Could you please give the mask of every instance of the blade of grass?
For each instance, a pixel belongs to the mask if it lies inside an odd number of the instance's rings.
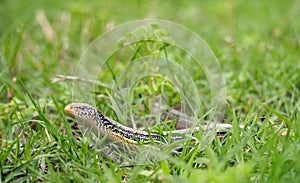
[[[45,117],[39,105],[33,98],[29,91],[26,87],[24,83],[21,81],[20,80],[21,85],[23,88],[25,92],[34,106],[38,113],[40,117],[45,123],[46,128],[48,129],[52,137],[57,141],[59,140],[59,136],[57,131],[53,126],[49,120]]]

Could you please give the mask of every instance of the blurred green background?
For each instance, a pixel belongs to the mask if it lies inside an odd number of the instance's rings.
[[[223,70],[231,76],[237,74],[240,79],[247,79],[247,72],[255,72],[257,66],[261,66],[263,72],[269,72],[271,67],[281,67],[282,62],[289,58],[293,57],[291,65],[299,63],[293,61],[299,59],[299,33],[300,27],[298,23],[300,15],[300,1],[242,1],[238,0],[224,1],[109,1],[61,1],[55,0],[51,1],[15,0],[0,0],[0,16],[0,51],[14,68],[10,68],[16,73],[26,73],[36,71],[29,76],[23,75],[23,80],[30,80],[34,77],[36,81],[47,81],[50,75],[56,74],[65,69],[71,70],[70,67],[74,61],[79,59],[81,54],[94,39],[102,33],[122,23],[139,19],[153,18],[174,21],[187,27],[199,34],[205,40],[215,53],[221,63]],[[44,25],[39,22],[39,15],[45,17],[50,26],[52,32],[45,35]],[[35,81],[33,88],[37,85]]]

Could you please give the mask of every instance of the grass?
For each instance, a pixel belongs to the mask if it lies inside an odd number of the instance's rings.
[[[0,179],[4,182],[36,182],[40,181],[59,182],[80,182],[84,181],[115,182],[127,181],[132,182],[300,182],[300,176],[300,130],[300,98],[300,40],[299,33],[300,1],[274,1],[270,2],[258,1],[193,1],[130,1],[126,2],[116,1],[108,3],[93,1],[88,3],[81,1],[31,1],[10,0],[0,2],[0,54],[0,132],[1,136],[0,159]],[[110,28],[128,21],[146,18],[156,18],[170,20],[184,25],[202,36],[217,56],[226,80],[226,106],[224,122],[235,125],[244,124],[249,128],[234,128],[224,141],[217,139],[200,151],[198,145],[186,146],[180,154],[161,161],[137,166],[124,166],[99,154],[99,150],[91,147],[90,143],[76,132],[73,122],[63,112],[64,106],[72,101],[69,81],[51,82],[58,74],[71,75],[75,71],[77,62],[84,51],[96,37]],[[129,109],[141,115],[146,115],[148,111],[140,112],[139,104],[156,95],[163,94],[172,102],[176,103],[178,98],[173,89],[172,83],[166,82],[159,78],[155,78],[155,84],[151,83],[151,78],[145,78],[142,83],[137,84],[132,99],[136,106]],[[98,108],[116,120],[119,116],[110,89],[99,87],[96,91]],[[124,57],[115,56],[110,58],[114,70],[126,65]],[[168,56],[183,56],[174,51],[168,50]],[[146,54],[144,50],[132,49],[137,52]],[[50,26],[47,31],[43,30],[48,22]]]

